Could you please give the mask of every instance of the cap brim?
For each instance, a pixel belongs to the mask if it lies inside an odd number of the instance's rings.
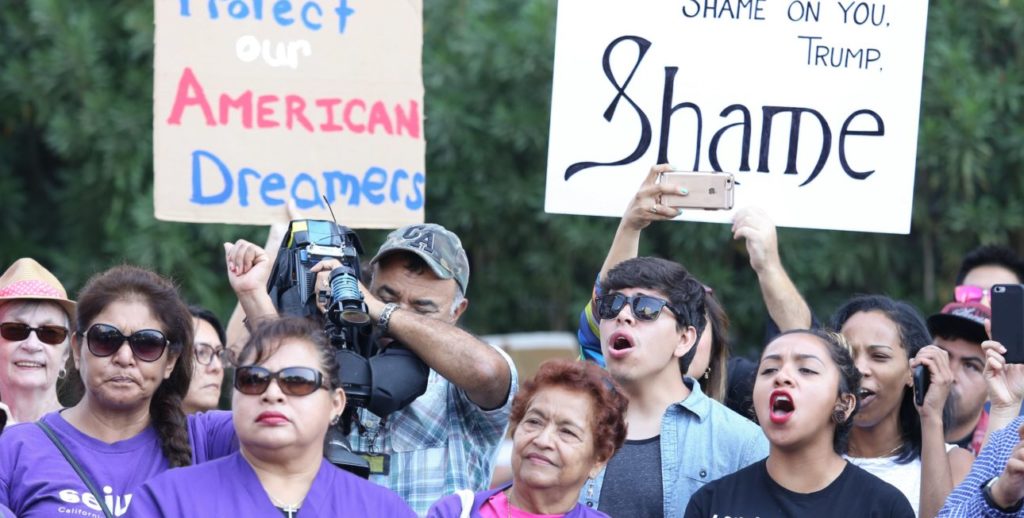
[[[984,326],[984,325],[962,317],[948,314],[938,314],[928,317],[927,322],[930,333],[934,336],[945,337],[952,337],[961,338],[971,342],[979,344],[989,339]]]
[[[415,254],[424,260],[430,267],[437,277],[444,279],[454,279],[454,274],[450,271],[442,267],[431,255],[416,247],[395,246],[379,252],[370,262],[371,265],[375,264],[381,260],[393,254],[405,252]]]

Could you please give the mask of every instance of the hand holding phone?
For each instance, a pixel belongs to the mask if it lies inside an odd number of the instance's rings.
[[[671,171],[660,174],[659,183],[687,189],[688,194],[670,195],[666,194],[662,196],[662,204],[672,208],[695,208],[709,210],[727,210],[732,209],[734,202],[734,177],[732,173],[710,172],[688,172]]]
[[[930,385],[930,374],[927,367],[922,364],[913,368],[913,380],[915,403],[918,406],[923,406],[925,396]]]
[[[1000,343],[1007,349],[1004,358],[1007,363],[1019,364],[1024,363],[1024,285],[1016,284],[996,284],[991,289],[992,318],[991,323],[991,338]]]

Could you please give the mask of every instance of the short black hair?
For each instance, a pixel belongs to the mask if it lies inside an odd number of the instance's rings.
[[[601,282],[601,292],[606,294],[624,289],[633,288],[656,290],[666,295],[677,321],[677,329],[682,330],[689,326],[696,327],[696,340],[693,346],[680,360],[681,371],[685,375],[707,321],[704,286],[698,281],[679,263],[655,257],[636,257],[620,263],[609,271],[605,279]]]
[[[910,304],[881,295],[860,295],[849,300],[838,309],[831,319],[831,328],[839,333],[847,320],[857,313],[875,311],[882,313],[895,324],[899,332],[900,344],[907,353],[908,358],[912,358],[924,347],[933,342],[924,319],[918,310]],[[903,443],[897,453],[896,464],[906,464],[920,456],[922,442],[920,417],[915,406],[913,388],[905,387],[899,411],[899,428],[903,439]]]
[[[961,285],[971,270],[983,266],[998,266],[1008,269],[1018,278],[1018,282],[1024,282],[1024,261],[1009,247],[1002,245],[984,245],[971,250],[963,259],[956,280],[956,285]]]
[[[211,325],[215,331],[222,346],[226,346],[227,344],[225,331],[218,317],[211,311],[203,307],[196,305],[189,305],[188,309],[192,316],[205,321]]]

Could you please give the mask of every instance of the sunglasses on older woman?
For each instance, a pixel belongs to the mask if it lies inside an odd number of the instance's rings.
[[[108,357],[116,353],[126,340],[133,353],[140,361],[153,362],[161,357],[169,341],[161,331],[153,329],[146,329],[137,331],[126,337],[120,330],[112,325],[97,323],[92,326],[84,333],[89,351],[96,357]]]
[[[293,396],[305,396],[313,393],[319,388],[330,389],[324,385],[323,374],[318,370],[307,367],[288,367],[275,372],[259,366],[251,365],[236,368],[234,379],[234,388],[244,395],[262,395],[269,387],[272,380],[276,379],[280,390],[285,394]]]
[[[31,332],[35,332],[38,340],[49,345],[58,345],[64,342],[70,330],[62,326],[52,325],[47,325],[36,327],[32,327],[24,323],[10,322],[0,323],[0,336],[7,340],[14,342],[22,341],[27,339]]]

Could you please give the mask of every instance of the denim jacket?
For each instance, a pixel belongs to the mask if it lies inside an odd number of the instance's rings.
[[[768,443],[762,431],[757,425],[703,394],[698,383],[687,376],[684,380],[691,393],[685,399],[668,407],[662,418],[660,432],[661,465],[664,497],[664,516],[681,516],[692,494],[706,483],[732,473],[766,457],[768,453]],[[580,495],[580,503],[596,509],[599,502],[605,469],[594,478],[588,481]]]

